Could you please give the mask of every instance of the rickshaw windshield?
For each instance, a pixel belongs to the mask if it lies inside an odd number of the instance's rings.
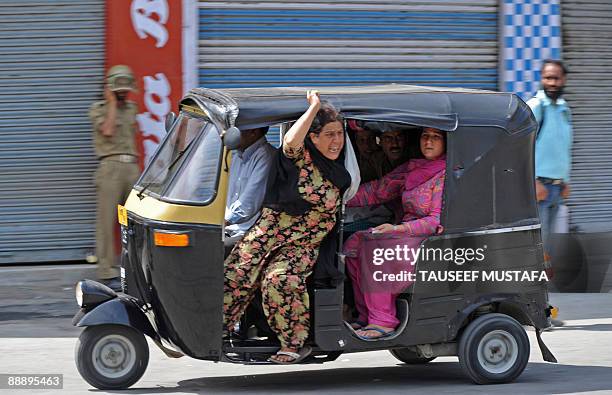
[[[178,118],[174,126],[137,183],[136,188],[142,193],[151,194],[163,200],[199,205],[206,204],[212,200],[216,194],[220,160],[222,155],[222,142],[216,127],[205,118],[195,117],[182,113]]]

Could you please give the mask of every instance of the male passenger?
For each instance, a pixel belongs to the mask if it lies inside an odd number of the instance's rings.
[[[225,220],[226,246],[233,244],[242,238],[246,232],[255,222],[259,217],[266,188],[266,183],[275,148],[268,143],[265,137],[269,127],[245,130],[241,131],[240,147],[233,152],[230,170],[229,188],[226,205]]]
[[[381,177],[379,167],[385,156],[376,140],[376,135],[374,131],[363,127],[363,122],[356,120],[348,120],[348,130],[353,133],[361,181],[361,183],[365,183]]]
[[[372,150],[366,154],[368,158],[361,158],[363,150],[359,149],[359,136],[356,132],[356,143],[360,156],[359,164],[362,177],[362,183],[381,178],[409,159],[406,127],[402,125],[384,122],[368,122],[363,125],[364,133],[379,133],[380,150]],[[345,219],[347,223],[353,223],[345,226],[345,231],[359,230],[364,226],[368,227],[375,226],[381,223],[389,222],[402,217],[401,201],[398,199],[382,205],[371,207],[347,208]],[[367,165],[365,173],[362,164]]]
[[[358,161],[360,169],[361,181],[363,183],[381,178],[396,167],[408,160],[410,156],[407,147],[407,139],[405,127],[401,125],[383,122],[368,122],[364,123],[354,120],[348,120],[349,129],[354,133],[358,156]],[[377,144],[376,139],[377,134],[380,144]]]
[[[390,124],[384,124],[380,138],[380,145],[385,155],[383,160],[379,166],[379,178],[385,175],[395,168],[409,159],[409,154],[407,148],[407,133],[403,127]]]

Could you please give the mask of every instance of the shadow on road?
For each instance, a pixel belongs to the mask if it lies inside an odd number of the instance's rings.
[[[427,390],[437,394],[465,392],[487,394],[493,393],[500,394],[539,394],[543,393],[558,394],[566,394],[580,392],[612,390],[612,367],[566,365],[542,363],[531,363],[517,381],[511,384],[481,386],[473,384],[462,372],[457,362],[433,362],[428,365],[417,366],[401,364],[393,367],[367,368],[349,368],[309,371],[203,378],[180,381],[176,387],[138,388],[126,392],[134,394],[165,393],[253,393],[301,393],[317,391],[321,393],[404,393],[408,390]]]

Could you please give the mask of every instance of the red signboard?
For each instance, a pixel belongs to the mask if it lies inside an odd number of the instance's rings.
[[[183,92],[182,47],[182,0],[106,0],[106,69],[117,64],[124,64],[130,66],[134,72],[139,90],[130,98],[138,103],[139,111],[137,121],[139,130],[137,141],[141,155],[141,165],[152,156],[158,144],[165,133],[164,122],[167,113],[176,109]]]

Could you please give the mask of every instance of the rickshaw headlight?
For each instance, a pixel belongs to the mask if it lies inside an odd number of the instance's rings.
[[[90,280],[85,279],[78,282],[75,291],[75,295],[77,302],[81,308],[90,308],[117,297],[117,295],[114,291],[103,284]]]
[[[76,285],[75,291],[75,295],[77,303],[80,307],[83,307],[83,298],[82,281],[79,281]]]

